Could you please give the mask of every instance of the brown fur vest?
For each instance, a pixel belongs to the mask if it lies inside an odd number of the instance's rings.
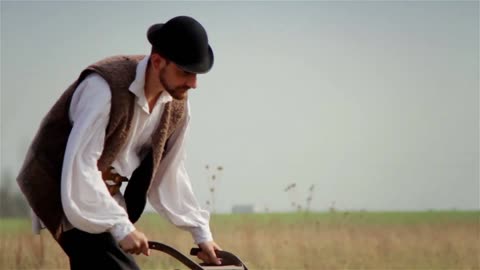
[[[37,133],[27,153],[26,158],[17,178],[18,183],[33,210],[57,240],[61,234],[61,222],[64,214],[61,202],[61,175],[63,160],[67,142],[72,128],[68,113],[72,96],[79,83],[90,73],[96,72],[106,80],[110,87],[112,95],[109,122],[107,127],[103,153],[97,163],[99,170],[104,171],[112,164],[128,137],[135,105],[135,95],[127,89],[135,78],[137,64],[144,56],[116,56],[104,59],[86,68],[75,82],[68,88],[54,105],[43,120]],[[133,174],[129,181],[124,195],[130,220],[136,222],[145,208],[147,191],[164,155],[164,148],[168,139],[174,131],[178,123],[184,116],[185,101],[174,100],[166,105],[158,127],[152,135],[152,149]]]

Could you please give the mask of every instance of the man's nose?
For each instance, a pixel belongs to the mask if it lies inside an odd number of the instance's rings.
[[[187,86],[190,88],[195,89],[197,86],[197,74],[190,74],[190,75],[187,79]]]

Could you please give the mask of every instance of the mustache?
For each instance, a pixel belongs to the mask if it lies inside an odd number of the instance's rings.
[[[179,86],[181,87],[177,87],[172,90],[177,91],[183,91],[181,92],[187,91],[191,88],[187,86]]]

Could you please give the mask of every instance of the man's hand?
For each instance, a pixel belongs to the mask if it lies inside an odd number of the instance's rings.
[[[221,249],[215,242],[211,241],[206,241],[208,242],[203,242],[199,244],[198,245],[201,250],[197,255],[198,258],[207,263],[219,265],[221,264],[221,260],[220,259],[216,257],[215,250],[221,250]]]
[[[150,251],[148,247],[148,240],[146,236],[141,232],[137,230],[135,230],[129,234],[119,242],[120,247],[126,252],[138,255],[138,254],[142,253],[147,256],[151,255],[150,254]]]

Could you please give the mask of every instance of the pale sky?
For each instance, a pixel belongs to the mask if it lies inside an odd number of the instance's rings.
[[[176,15],[190,15],[205,25],[215,56],[215,63],[211,72],[198,78],[198,88],[190,93],[192,119],[187,148],[187,168],[198,200],[204,206],[209,197],[205,164],[225,167],[216,187],[216,210],[227,213],[234,204],[252,204],[275,211],[291,211],[290,200],[295,199],[304,205],[310,185],[315,185],[311,209],[326,210],[333,204],[341,210],[384,210],[479,209],[479,2],[416,1],[394,2],[385,1],[323,2],[65,2],[7,2],[1,1],[1,168],[17,174],[26,150],[42,118],[58,97],[87,65],[108,56],[122,54],[148,54],[150,49],[144,33],[151,24],[165,22]],[[298,184],[293,193],[284,193],[284,188],[291,183]]]

